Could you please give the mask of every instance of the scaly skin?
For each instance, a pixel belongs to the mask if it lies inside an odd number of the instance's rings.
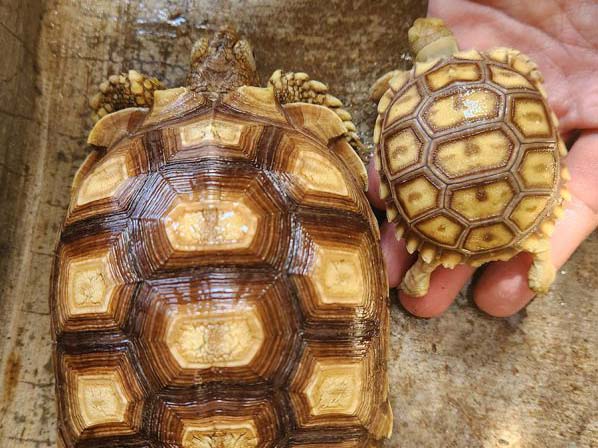
[[[557,223],[552,239],[552,262],[557,268],[563,265],[579,245],[598,225],[598,197],[594,194],[598,187],[598,81],[595,74],[598,70],[598,36],[595,31],[595,24],[598,19],[598,4],[590,0],[575,2],[548,0],[522,2],[515,0],[454,1],[429,0],[429,15],[442,18],[454,33],[462,49],[474,48],[482,50],[498,46],[513,47],[527,54],[538,66],[544,76],[550,104],[560,120],[560,132],[572,145],[566,161],[573,178],[567,185],[572,195],[564,215]],[[501,317],[515,314],[531,301],[534,295],[527,285],[527,277],[532,257],[524,253],[506,262],[495,262],[488,265],[474,287],[474,299],[479,308],[491,315]],[[400,301],[406,309],[417,316],[432,317],[442,314],[453,301],[460,290],[472,275],[474,269],[464,264],[452,270],[438,268],[433,274],[428,294],[418,299],[400,293]],[[407,253],[404,240],[395,241],[393,224],[385,223],[382,228],[382,243],[391,287],[396,287],[415,258]],[[370,168],[370,200],[375,206],[383,209],[384,205],[378,196],[378,176],[372,164]]]

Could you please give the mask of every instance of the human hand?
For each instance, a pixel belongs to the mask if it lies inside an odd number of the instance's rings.
[[[568,185],[572,197],[551,238],[553,264],[559,269],[579,245],[598,225],[598,75],[598,32],[595,28],[598,17],[598,4],[592,1],[564,2],[556,0],[537,0],[533,2],[521,2],[517,0],[486,0],[475,2],[464,0],[429,0],[429,15],[442,18],[458,40],[461,49],[475,48],[481,50],[499,46],[515,48],[530,56],[544,76],[549,103],[559,119],[561,136],[570,144],[570,152],[566,159],[572,178]],[[510,316],[526,306],[535,295],[528,287],[528,271],[532,260],[530,254],[522,253],[507,262],[493,262],[486,266],[474,289],[474,299],[479,308],[491,315],[499,317]],[[428,293],[423,297],[415,298],[400,292],[399,297],[404,307],[413,314],[422,317],[434,317],[444,312],[473,273],[474,267],[460,265],[453,269],[437,268],[433,274]],[[396,287],[417,256],[407,253],[404,240],[396,241],[394,224],[384,223],[382,227],[382,249],[386,262],[390,287]],[[374,206],[383,209],[384,205],[378,194],[379,176],[371,163],[370,168],[369,198]]]

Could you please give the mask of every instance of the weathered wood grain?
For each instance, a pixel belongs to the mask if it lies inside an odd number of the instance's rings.
[[[191,42],[202,30],[227,22],[236,25],[253,41],[263,81],[274,69],[303,70],[329,83],[333,93],[352,105],[360,132],[371,135],[374,107],[367,102],[367,90],[377,76],[396,65],[405,49],[405,32],[413,18],[425,13],[424,1],[277,1],[55,0],[0,0],[0,198],[0,373],[0,447],[50,447],[55,445],[54,394],[50,360],[48,304],[49,274],[59,227],[64,217],[72,177],[86,154],[84,143],[89,126],[87,97],[94,93],[95,86],[108,75],[133,67],[165,79],[171,87],[183,81]],[[417,447],[592,447],[598,439],[598,367],[596,319],[598,315],[597,235],[591,237],[563,269],[551,294],[533,303],[527,311],[507,320],[484,318],[464,295],[441,319],[428,321],[410,317],[397,306],[393,307],[391,377],[396,432],[388,446]]]

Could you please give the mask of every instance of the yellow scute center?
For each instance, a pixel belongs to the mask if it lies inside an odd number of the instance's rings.
[[[265,338],[263,327],[257,309],[252,305],[238,305],[229,309],[221,309],[215,303],[206,303],[200,313],[194,308],[184,305],[177,306],[177,311],[173,313],[168,324],[166,336],[166,344],[179,365],[184,368],[203,369],[214,367],[235,367],[249,364],[260,349]]]
[[[104,374],[92,374],[88,375],[84,374],[78,375],[76,382],[78,406],[84,427],[87,428],[100,424],[124,422],[127,408],[128,402],[120,376],[115,372],[111,372]]]
[[[108,198],[114,195],[122,183],[129,177],[126,162],[125,155],[116,157],[110,157],[98,164],[85,179],[82,183],[77,195],[76,204],[80,206],[96,200]]]
[[[172,207],[163,220],[168,239],[176,250],[185,251],[203,251],[248,248],[251,244],[257,231],[259,218],[241,196],[232,199],[212,198],[193,198],[181,199]]]
[[[359,248],[346,249],[334,248],[319,245],[316,250],[316,254],[312,279],[318,292],[318,299],[325,304],[345,304],[360,305],[366,302],[366,286]]]
[[[349,191],[343,175],[339,169],[326,157],[318,153],[314,150],[302,149],[293,154],[294,159],[290,167],[290,172],[294,175],[304,189],[309,191],[329,193],[348,197]]]
[[[253,420],[247,419],[218,417],[195,422],[191,421],[184,422],[184,426],[182,438],[182,444],[183,448],[257,448],[258,444],[258,432]]]
[[[182,126],[179,129],[181,140],[181,146],[184,148],[210,142],[220,144],[234,146],[238,144],[241,138],[242,132],[244,128],[244,124],[230,122],[219,119],[212,119]]]
[[[67,271],[67,313],[72,316],[93,313],[105,313],[108,311],[113,290],[116,285],[116,281],[112,276],[109,269],[110,263],[108,252],[101,255],[93,257],[77,259],[70,262]]]
[[[365,368],[363,362],[339,363],[328,361],[316,361],[313,370],[313,374],[304,391],[310,405],[311,414],[315,416],[335,414],[356,415],[362,401],[365,382]]]

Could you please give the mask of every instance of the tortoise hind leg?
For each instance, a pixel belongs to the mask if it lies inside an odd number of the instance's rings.
[[[441,263],[436,261],[429,263],[423,260],[421,254],[417,260],[407,272],[401,284],[401,289],[407,294],[414,297],[422,297],[427,293],[429,288],[431,275],[435,268]]]
[[[140,73],[134,70],[129,70],[128,73],[110,76],[107,80],[101,83],[99,87],[99,91],[90,99],[89,104],[93,111],[92,117],[95,123],[107,114],[131,107],[151,107],[153,103],[154,91],[164,89],[163,85],[159,80]]]
[[[528,282],[529,288],[537,294],[543,295],[548,291],[556,276],[556,270],[551,261],[551,254],[550,241],[547,236],[543,236],[533,235],[526,240],[521,244],[524,250],[532,254],[533,261],[528,273]]]
[[[342,101],[328,93],[328,87],[322,82],[315,80],[311,80],[309,76],[305,73],[299,72],[284,72],[281,70],[276,70],[271,76],[268,83],[274,90],[275,96],[281,104],[288,104],[301,102],[325,106],[334,112],[342,121],[346,131],[345,136],[350,144],[361,158],[365,159],[369,153],[367,149],[362,143],[357,133],[355,124],[352,121],[352,116],[343,106]]]

